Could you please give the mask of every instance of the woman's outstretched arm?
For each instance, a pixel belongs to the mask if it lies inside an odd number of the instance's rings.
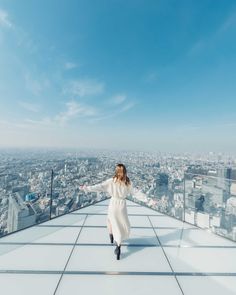
[[[129,194],[135,198],[140,200],[144,200],[146,199],[146,195],[139,189],[134,186],[132,180],[130,186]]]
[[[100,183],[94,185],[88,186],[86,185],[80,186],[80,189],[84,190],[86,193],[89,192],[107,192],[108,185],[109,183],[109,179],[106,180]]]

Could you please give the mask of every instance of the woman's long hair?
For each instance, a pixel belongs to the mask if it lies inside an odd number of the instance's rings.
[[[116,182],[118,178],[118,171],[122,166],[123,170],[123,176],[121,180],[121,181],[125,183],[125,185],[129,185],[130,184],[130,180],[128,176],[127,177],[127,172],[126,168],[124,164],[118,163],[117,165],[116,163],[115,173],[113,177],[113,181],[115,179]]]

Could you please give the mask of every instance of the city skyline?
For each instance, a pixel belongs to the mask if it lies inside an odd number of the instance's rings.
[[[123,152],[92,152],[88,151],[73,153],[50,151],[46,152],[42,150],[38,152],[15,152],[0,153],[1,166],[0,189],[0,213],[1,217],[0,224],[0,236],[40,223],[75,210],[79,207],[84,207],[105,197],[98,194],[101,190],[97,184],[113,176],[115,164],[119,161],[126,164],[129,177],[135,188],[130,197],[139,202],[156,210],[172,215],[179,219],[185,218],[187,222],[205,227],[212,227],[213,231],[235,240],[235,234],[233,223],[235,218],[236,174],[236,167],[228,165],[227,160],[222,157],[212,158],[195,158],[191,155],[184,157],[163,156],[159,154]],[[95,184],[94,191],[85,192],[79,187],[83,184],[91,185]]]
[[[236,18],[236,1],[148,1],[75,1],[42,1],[38,3],[31,1],[23,2],[0,0],[0,148],[15,147],[25,147],[94,148],[123,150],[139,150],[169,152],[214,152],[233,153],[236,147],[236,139],[233,135],[236,130],[235,107],[236,109],[234,75],[236,64],[235,44]]]

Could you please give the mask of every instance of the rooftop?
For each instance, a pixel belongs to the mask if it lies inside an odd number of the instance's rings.
[[[127,294],[145,295],[154,294],[155,290],[160,294],[170,295],[187,294],[192,295],[211,292],[215,295],[231,295],[236,294],[236,243],[190,224],[127,200],[128,213],[131,226],[131,234],[129,239],[122,242],[120,260],[116,260],[114,252],[115,244],[110,243],[106,221],[109,198],[90,206],[85,207],[48,221],[8,235],[0,239],[0,285],[4,295],[21,294],[47,295],[78,294],[78,290],[82,294],[110,295]]]

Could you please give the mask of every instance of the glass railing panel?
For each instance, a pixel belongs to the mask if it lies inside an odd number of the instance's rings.
[[[186,173],[184,175],[180,180],[165,173],[159,173],[152,178],[156,180],[149,186],[145,188],[139,181],[133,184],[144,193],[145,198],[140,198],[140,195],[129,196],[129,199],[143,206],[145,206],[194,225],[201,228],[210,230],[211,231],[226,238],[236,241],[236,181],[231,179],[206,175]]]
[[[15,169],[14,173],[5,171],[0,177],[1,184],[0,187],[0,193],[1,197],[0,202],[0,237],[4,236],[10,233],[15,232],[42,222],[46,221],[50,219],[51,188],[51,170],[28,170],[23,167],[22,172],[20,168]]]
[[[109,197],[107,193],[95,192],[91,192],[85,193],[82,189],[81,191],[79,187],[84,184],[89,185],[97,184],[106,179],[106,177],[100,178],[95,178],[89,181],[85,174],[80,175],[76,169],[68,169],[64,166],[53,170],[53,186],[52,197],[51,218],[65,214],[71,212],[80,208],[94,204]]]
[[[149,207],[156,210],[160,212],[176,218],[180,220],[184,219],[184,178],[171,177],[166,173],[160,173],[152,177],[152,181],[149,186],[143,186],[141,182],[134,182],[134,186],[146,196],[142,198],[140,194],[129,196],[130,200],[140,204],[140,205]]]
[[[84,184],[89,185],[97,184],[108,178],[109,174],[104,174],[94,171],[94,177],[91,178],[91,174],[84,172],[80,173],[75,169],[66,169],[65,165],[61,165],[53,170],[20,171],[13,173],[5,173],[0,175],[1,210],[0,215],[0,237],[27,227],[46,221],[50,219],[96,203],[110,197],[107,193],[95,192],[86,193],[80,190],[79,186]],[[142,185],[142,181],[133,181],[134,186],[142,192],[144,197],[140,198],[140,194],[131,196],[127,198],[141,205],[176,218],[202,228],[209,229],[213,232],[229,239],[236,241],[236,181],[220,177],[216,177],[205,175],[187,173],[181,178],[172,177],[166,173],[161,172],[154,176],[150,185]],[[89,180],[87,175],[90,175]]]
[[[230,239],[236,241],[236,181],[226,178],[195,174],[185,173],[185,221],[193,224],[199,227],[209,229],[213,232]]]

